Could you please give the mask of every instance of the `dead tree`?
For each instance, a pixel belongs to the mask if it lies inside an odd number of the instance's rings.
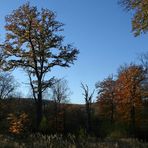
[[[91,133],[92,129],[92,119],[91,115],[92,109],[91,107],[92,103],[92,98],[95,91],[94,89],[93,91],[89,96],[89,90],[88,85],[83,85],[85,84],[81,83],[81,86],[84,91],[83,96],[84,94],[85,101],[85,105],[87,118],[86,127],[88,133]]]

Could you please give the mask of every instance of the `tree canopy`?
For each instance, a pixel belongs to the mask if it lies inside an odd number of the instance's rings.
[[[130,11],[131,9],[134,13],[133,12],[132,25],[132,30],[135,36],[137,36],[141,34],[142,33],[147,33],[148,31],[148,0],[119,0],[120,4],[127,10]]]

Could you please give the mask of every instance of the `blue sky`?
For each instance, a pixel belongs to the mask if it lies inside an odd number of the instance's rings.
[[[100,81],[106,77],[111,74],[116,74],[118,67],[124,63],[137,62],[138,54],[148,51],[148,35],[142,35],[139,37],[134,37],[131,31],[131,23],[132,13],[127,13],[117,4],[117,0],[107,0],[109,1],[101,0],[29,0],[30,4],[36,6],[40,9],[41,8],[47,8],[56,12],[57,14],[57,19],[65,24],[64,29],[63,35],[65,35],[65,43],[71,43],[79,49],[80,53],[77,60],[74,65],[71,66],[71,68],[54,68],[50,74],[49,72],[49,77],[54,75],[59,78],[63,77],[68,80],[70,89],[73,93],[71,96],[71,102],[76,103],[84,103],[84,99],[82,95],[82,90],[79,84],[82,82],[90,87],[90,90],[94,90],[96,82]],[[4,18],[7,14],[10,14],[12,10],[17,9],[21,5],[28,1],[22,0],[1,0],[0,9],[0,40],[2,41],[4,38],[4,27],[5,23]],[[24,94],[28,94],[27,86],[22,83],[27,82],[27,78],[21,69],[13,72],[17,81],[19,81],[21,86],[20,88]],[[95,95],[94,98],[95,101]]]

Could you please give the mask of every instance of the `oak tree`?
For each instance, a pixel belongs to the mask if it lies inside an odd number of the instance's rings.
[[[6,35],[6,39],[3,45],[3,49],[5,57],[5,62],[2,67],[6,70],[14,69],[19,67],[24,69],[28,74],[34,97],[36,104],[37,130],[39,126],[42,118],[42,94],[46,89],[52,85],[52,79],[46,76],[51,70],[54,66],[69,67],[76,59],[78,52],[78,50],[69,44],[65,45],[63,44],[64,38],[60,33],[63,29],[63,24],[56,20],[56,14],[48,9],[41,9],[41,11],[38,11],[37,7],[31,6],[28,2],[15,10],[9,15],[6,16],[6,23],[5,27],[7,32]]]
[[[118,76],[118,78],[116,84],[117,89],[118,87],[116,94],[117,92],[117,102],[118,106],[117,110],[123,120],[128,122],[131,127],[133,133],[135,131],[136,125],[140,119],[140,113],[142,105],[142,95],[141,88],[142,82],[144,79],[144,74],[143,67],[138,65],[132,64],[128,65],[130,66],[122,66],[119,71]]]

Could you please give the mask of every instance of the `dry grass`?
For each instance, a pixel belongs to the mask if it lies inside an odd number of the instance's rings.
[[[81,137],[77,138],[73,135],[69,135],[65,138],[61,135],[45,135],[38,134],[34,135],[31,135],[26,138],[19,138],[12,136],[8,136],[0,135],[0,147],[3,148],[146,148],[148,147],[148,143],[145,143],[136,139],[120,139],[115,141],[111,140],[104,140],[102,141],[96,138],[88,137]]]

